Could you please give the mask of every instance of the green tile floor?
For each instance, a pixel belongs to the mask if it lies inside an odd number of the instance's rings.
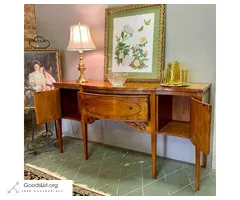
[[[25,163],[29,163],[39,167],[47,169],[71,180],[75,183],[84,184],[91,188],[116,196],[195,196],[216,196],[216,170],[206,168],[201,168],[200,191],[195,193],[195,169],[193,164],[157,157],[157,178],[152,180],[151,155],[106,145],[92,142],[88,142],[89,154],[89,160],[83,160],[83,143],[80,139],[68,137],[63,137],[64,153],[59,153],[58,149],[52,147],[53,145],[41,150],[42,152],[38,155],[29,154],[27,150],[25,152]]]

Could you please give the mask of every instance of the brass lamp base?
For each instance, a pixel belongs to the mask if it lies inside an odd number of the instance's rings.
[[[80,57],[80,63],[77,65],[79,66],[78,69],[80,71],[80,75],[78,79],[75,81],[79,83],[83,83],[87,82],[87,81],[84,75],[84,72],[86,68],[84,67],[83,58],[83,51],[81,50],[79,51]]]
[[[78,83],[82,83],[89,82],[84,78],[86,77],[81,76],[75,81]]]
[[[80,71],[80,75],[78,79],[75,81],[79,83],[83,83],[87,82],[87,81],[84,75],[84,72],[86,68],[84,67],[80,67],[80,63],[78,69]]]

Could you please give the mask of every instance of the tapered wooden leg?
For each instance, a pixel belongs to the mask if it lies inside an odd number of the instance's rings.
[[[57,124],[58,139],[59,150],[61,154],[62,153],[63,153],[62,136],[62,119],[61,118],[56,120]]]
[[[200,150],[197,146],[195,149],[195,176],[196,184],[195,182],[196,186],[196,190],[198,191],[200,187]]]
[[[87,134],[88,136],[87,129],[87,123],[83,122],[85,121],[83,119],[81,124],[82,128],[82,136],[84,147],[84,159],[87,160],[88,158],[88,148],[87,139],[88,141]]]
[[[152,133],[151,135],[151,139],[152,155],[152,178],[155,179],[156,177],[156,136],[157,138],[156,133]]]
[[[164,139],[164,144],[163,157],[166,158],[167,146],[167,135],[163,135]]]
[[[207,164],[207,154],[203,153],[203,167],[206,168]]]
[[[156,131],[156,117],[157,119],[156,110],[156,92],[154,91],[152,91],[150,97],[150,114],[151,112],[150,119],[150,123],[149,123],[151,127],[150,126],[151,139],[152,157],[152,178],[155,179],[156,177],[156,142],[157,138]]]

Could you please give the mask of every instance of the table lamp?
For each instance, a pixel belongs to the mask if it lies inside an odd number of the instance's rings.
[[[80,21],[79,23],[70,27],[70,36],[69,43],[67,49],[69,51],[78,51],[80,55],[80,63],[77,65],[79,66],[78,69],[80,71],[80,75],[76,82],[82,83],[87,82],[87,81],[84,75],[84,72],[86,68],[84,67],[83,58],[83,51],[91,50],[95,50],[96,48],[91,38],[89,27],[90,26],[80,24]]]

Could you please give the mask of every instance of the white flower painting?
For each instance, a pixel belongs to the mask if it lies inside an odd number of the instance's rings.
[[[113,26],[112,65],[112,72],[136,72],[141,73],[152,72],[153,47],[154,29],[154,13],[145,14],[123,17],[113,19]]]

